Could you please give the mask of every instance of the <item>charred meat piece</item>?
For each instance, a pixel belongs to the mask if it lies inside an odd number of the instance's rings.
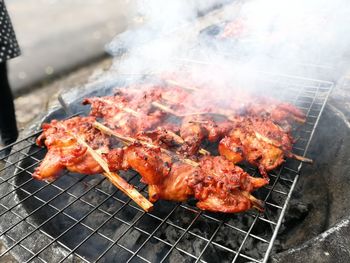
[[[162,153],[159,149],[149,148],[139,145],[131,145],[125,149],[124,159],[128,164],[131,168],[138,172],[142,177],[142,181],[147,184],[157,184],[161,182],[169,173],[171,165],[171,157],[168,156]]]
[[[202,142],[205,138],[207,134],[207,132],[205,128],[200,121],[204,120],[199,116],[190,116],[184,118],[180,129],[180,136],[183,138],[184,142],[180,152],[186,155],[186,156],[190,156],[195,155],[198,151]]]
[[[210,117],[203,115],[201,116],[195,115],[193,116],[189,116],[184,118],[180,129],[180,136],[184,139],[184,143],[180,152],[181,152],[188,156],[195,155],[200,148],[202,141],[206,139],[211,142],[216,142],[230,132],[233,126],[233,122],[226,121],[214,122]]]
[[[258,116],[246,116],[242,118],[240,117],[236,117],[235,126],[242,127],[246,130],[251,131],[255,134],[257,138],[262,140],[269,144],[271,144],[281,149],[286,152],[291,152],[294,141],[289,131],[284,130],[283,128],[274,122],[271,118]]]
[[[255,178],[250,176],[239,167],[220,156],[212,157],[207,157],[203,157],[200,162],[200,172],[193,177],[189,183],[190,187],[193,188],[195,198],[198,199],[197,207],[203,210],[217,212],[232,213],[244,211],[254,207],[261,210],[262,208],[262,202],[253,197],[250,193],[255,190],[267,184],[268,180],[261,178]]]
[[[288,103],[283,103],[273,99],[259,98],[254,101],[247,106],[245,110],[250,115],[257,116],[270,117],[274,122],[278,124],[282,127],[287,131],[291,130],[291,125],[296,122],[299,123],[303,123],[306,121],[306,117],[304,113],[299,109],[293,105]]]
[[[284,161],[285,156],[284,151],[280,148],[256,136],[255,132],[250,129],[246,127],[240,127],[238,126],[232,130],[230,134],[220,141],[219,146],[219,151],[220,155],[224,156],[235,164],[244,160],[248,161],[251,164],[259,168],[260,173],[266,178],[268,178],[267,172],[276,168],[281,165]]]
[[[151,202],[155,202],[155,201],[160,199],[176,201],[180,201],[180,202],[188,200],[192,196],[194,195],[193,189],[189,186],[188,182],[190,178],[194,176],[194,174],[198,173],[198,168],[181,162],[177,162],[171,165],[171,169],[168,176],[164,177],[164,180],[158,184],[154,185],[149,185],[149,198]]]
[[[93,159],[91,155],[87,153],[87,149],[79,144],[75,138],[70,133],[77,134],[85,139],[88,144],[96,151],[100,153],[107,153],[109,150],[109,139],[98,130],[91,125],[95,121],[95,117],[76,117],[62,121],[54,120],[43,125],[43,132],[37,139],[37,145],[41,146],[46,145],[48,152],[40,165],[34,172],[33,177],[40,180],[49,180],[59,176],[64,169],[74,172],[84,174],[94,174],[102,172],[102,169],[98,163]]]
[[[244,211],[254,207],[262,210],[262,203],[249,193],[267,184],[268,180],[261,178],[255,178],[250,176],[237,166],[220,156],[214,157],[209,156],[201,158],[198,168],[185,163],[177,162],[172,165],[170,172],[161,183],[149,186],[149,190],[150,200],[153,202],[159,199],[163,199],[177,201],[184,201],[193,196],[198,200],[197,207],[203,210],[218,212],[231,213]]]
[[[106,158],[110,163],[117,162],[120,168],[126,169],[131,168],[138,172],[142,176],[142,181],[149,185],[149,199],[153,202],[160,199],[176,201],[184,201],[193,196],[198,200],[197,206],[201,209],[211,211],[230,213],[244,211],[254,207],[262,210],[262,205],[260,201],[251,196],[251,192],[267,184],[268,180],[261,178],[254,178],[232,163],[221,156],[214,157],[210,156],[203,157],[197,165],[192,165],[180,160],[174,160],[172,157],[156,148],[148,148],[141,145],[134,144],[129,146],[125,147],[123,151],[110,151]],[[124,155],[123,159],[120,155]]]
[[[148,130],[153,128],[162,122],[163,118],[165,115],[161,110],[152,110],[151,103],[156,95],[145,93],[140,93],[129,91],[131,93],[121,92],[121,91],[112,96],[88,98],[83,101],[83,105],[90,104],[91,106],[90,115],[95,117],[102,118],[104,123],[111,128],[127,135],[134,135],[139,132]]]

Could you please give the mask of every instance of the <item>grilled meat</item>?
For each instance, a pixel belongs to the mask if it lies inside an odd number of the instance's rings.
[[[305,114],[299,109],[293,105],[288,103],[282,103],[276,100],[269,98],[258,98],[253,102],[248,105],[245,110],[248,115],[267,117],[271,118],[271,119],[281,127],[283,127],[285,131],[289,132],[291,129],[291,125],[296,122],[303,124],[306,120]]]
[[[257,200],[250,195],[251,192],[267,184],[269,182],[262,178],[255,178],[250,176],[239,167],[220,156],[213,157],[209,156],[201,158],[200,165],[200,173],[195,176],[189,183],[190,187],[194,189],[194,197],[199,200],[197,205],[200,209],[217,212],[233,213],[247,210],[255,206],[259,209],[262,209],[261,202]]]
[[[50,180],[60,175],[61,172],[65,169],[74,172],[84,174],[94,174],[102,172],[102,169],[98,163],[93,159],[91,155],[87,153],[87,149],[79,144],[76,139],[72,134],[77,134],[85,139],[90,146],[97,152],[102,153],[107,153],[109,150],[109,139],[98,130],[91,125],[95,121],[95,117],[76,117],[63,121],[54,120],[49,123],[43,125],[43,133],[38,137],[36,142],[40,146],[46,145],[48,152],[38,168],[34,171],[33,177],[40,180]]]
[[[206,139],[210,142],[216,142],[227,134],[233,128],[233,123],[228,121],[214,121],[210,117],[203,115],[196,115],[192,116],[184,117],[182,124],[180,128],[180,136],[183,138],[184,142],[181,148],[180,152],[185,153],[188,157],[196,154],[200,148],[202,141]]]
[[[268,180],[261,178],[255,178],[250,176],[237,166],[220,156],[213,157],[208,156],[201,158],[198,168],[185,163],[177,162],[172,165],[169,174],[158,184],[148,186],[150,199],[153,202],[159,199],[163,199],[177,201],[184,201],[193,196],[198,200],[197,207],[203,210],[218,212],[231,213],[244,211],[254,207],[262,209],[262,203],[250,195],[251,192],[267,184]]]
[[[260,99],[244,94],[221,106],[220,98],[211,100],[212,91],[208,89],[202,90],[188,83],[189,89],[184,89],[180,84],[168,80],[165,88],[155,85],[147,85],[121,89],[112,96],[88,98],[82,103],[91,105],[90,117],[77,117],[64,121],[53,121],[43,126],[44,131],[37,141],[37,145],[45,145],[48,150],[46,157],[34,173],[34,177],[41,180],[51,179],[59,175],[62,170],[86,174],[102,173],[103,169],[77,140],[75,135],[82,137],[91,148],[101,154],[111,171],[133,169],[141,175],[141,181],[149,185],[149,198],[153,202],[159,199],[178,201],[184,201],[192,197],[198,200],[197,205],[202,210],[230,213],[244,211],[253,207],[262,209],[262,202],[251,196],[252,192],[268,183],[268,172],[283,163],[285,157],[292,157],[291,150],[294,142],[290,134],[290,124],[306,121],[304,114],[294,106],[269,99]],[[97,120],[102,122],[114,132],[131,138],[124,147],[113,145],[112,140],[93,126]],[[203,140],[211,143],[219,141],[219,156],[198,156]],[[258,167],[264,178],[256,178],[252,177],[234,164],[246,161]],[[158,106],[165,102],[169,107]]]
[[[255,117],[257,118],[244,118],[237,121],[230,134],[221,140],[219,144],[219,153],[234,163],[238,163],[244,160],[248,161],[251,164],[258,167],[260,172],[264,177],[268,177],[267,172],[276,168],[284,162],[284,158],[291,149],[292,147],[292,140],[289,134],[286,133],[277,126],[272,121]]]

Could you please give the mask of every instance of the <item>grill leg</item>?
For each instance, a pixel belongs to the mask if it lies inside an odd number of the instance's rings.
[[[0,130],[2,143],[7,145],[17,140],[18,134],[15,113],[13,98],[7,75],[7,67],[6,63],[0,63]]]

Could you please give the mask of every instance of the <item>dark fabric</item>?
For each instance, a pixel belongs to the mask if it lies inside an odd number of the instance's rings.
[[[18,45],[13,27],[4,2],[3,0],[0,0],[0,63],[4,62],[19,55],[20,55],[20,49]]]
[[[7,66],[5,61],[4,63],[0,63],[0,131],[2,142],[3,144],[7,145],[13,142],[17,139],[18,135],[15,114],[13,99],[12,93],[9,84],[7,74]]]

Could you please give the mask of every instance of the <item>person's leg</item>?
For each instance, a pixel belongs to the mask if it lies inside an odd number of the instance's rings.
[[[1,140],[3,144],[7,145],[17,140],[18,134],[17,126],[16,122],[14,106],[12,93],[10,87],[7,74],[7,67],[6,63],[0,63],[0,128]]]

